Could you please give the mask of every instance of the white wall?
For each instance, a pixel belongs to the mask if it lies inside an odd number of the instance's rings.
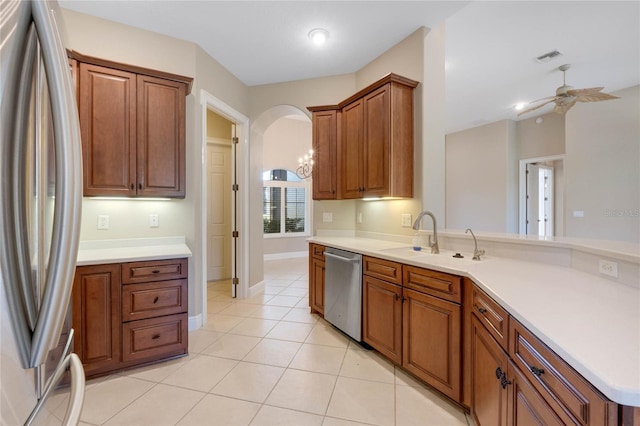
[[[578,104],[566,114],[566,235],[574,237],[640,242],[640,85],[612,93],[622,98],[620,99],[584,104]],[[584,218],[573,217],[573,211],[584,211]]]

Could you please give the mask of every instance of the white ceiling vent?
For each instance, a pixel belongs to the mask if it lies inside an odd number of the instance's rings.
[[[535,58],[535,60],[539,63],[545,63],[550,61],[558,57],[563,55],[563,53],[557,50],[553,50]]]

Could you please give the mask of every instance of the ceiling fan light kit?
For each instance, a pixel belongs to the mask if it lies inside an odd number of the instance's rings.
[[[564,64],[557,68],[563,72],[563,85],[557,88],[555,96],[544,97],[528,104],[531,105],[539,102],[543,102],[518,113],[518,116],[534,111],[550,103],[555,103],[554,112],[561,114],[565,114],[570,109],[578,102],[595,102],[613,99],[617,99],[620,97],[601,92],[605,87],[596,87],[580,89],[576,89],[566,84],[566,71],[570,68],[571,64]]]

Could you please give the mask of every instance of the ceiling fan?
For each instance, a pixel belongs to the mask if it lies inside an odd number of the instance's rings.
[[[536,100],[529,104],[545,101],[533,107],[520,112],[518,116],[538,109],[554,101],[555,103],[554,111],[560,114],[564,114],[578,102],[594,102],[620,98],[600,91],[605,87],[597,87],[581,89],[574,89],[572,86],[566,85],[566,71],[570,68],[570,64],[560,65],[558,69],[563,72],[563,85],[557,88],[555,95]]]

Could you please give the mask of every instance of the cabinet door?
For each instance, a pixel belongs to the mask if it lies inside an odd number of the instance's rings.
[[[120,307],[121,303],[120,294],[120,264],[111,264],[109,265],[83,266],[77,267],[74,280],[73,297],[73,327],[76,333],[75,337],[74,350],[79,356],[83,363],[86,375],[108,371],[117,368],[121,358],[120,341]]]
[[[137,195],[148,196],[164,196],[178,198],[185,198],[185,97],[186,89],[183,83],[138,74],[137,83],[138,108],[137,157],[138,184]]]
[[[504,389],[501,382],[501,373],[505,372],[505,379],[508,380],[508,357],[506,353],[476,317],[471,315],[471,410],[476,426],[503,426],[507,424],[508,405],[510,388],[508,384]]]
[[[363,280],[363,340],[398,365],[402,363],[402,287],[388,282],[364,275]]]
[[[324,305],[325,261],[313,257],[310,261],[311,267],[309,279],[309,300],[312,313],[324,314]]]
[[[79,104],[78,103],[82,141],[83,163],[83,187],[85,196],[105,195],[120,196],[136,195],[136,75],[131,73],[95,65],[80,63]]]
[[[312,140],[314,153],[313,176],[313,200],[337,199],[337,111],[332,110],[330,111],[321,111],[313,113],[313,133]]]
[[[363,159],[362,149],[364,134],[363,130],[364,108],[364,104],[362,98],[348,105],[342,109],[342,137],[340,140],[338,173],[340,177],[339,197],[344,199],[357,198],[362,198],[363,194]]]
[[[390,124],[389,84],[364,97],[364,121],[363,166],[363,182],[364,196],[384,196],[390,193],[389,180],[390,136],[389,128]]]
[[[513,425],[534,425],[545,426],[564,425],[563,421],[557,416],[553,410],[544,400],[517,368],[513,362],[509,361],[509,373],[511,390],[508,405],[508,418]]]
[[[461,385],[461,307],[457,304],[411,290],[403,289],[404,300],[403,313],[403,366],[408,370],[435,388],[456,401],[460,401]]]

